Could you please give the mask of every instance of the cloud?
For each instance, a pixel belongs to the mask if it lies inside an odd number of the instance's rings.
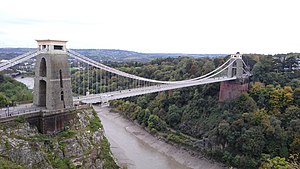
[[[45,20],[39,19],[23,18],[12,18],[8,19],[0,19],[1,23],[1,25],[5,24],[22,25],[31,25],[47,23],[48,24],[72,24],[76,25],[89,24],[94,24],[96,23],[82,21],[70,20],[51,19]]]
[[[300,13],[298,1],[289,1],[289,3],[278,0],[255,0],[244,2],[237,0],[213,0],[209,1],[193,0],[186,1],[178,0],[154,0],[150,1],[142,0],[112,0],[108,1],[90,0],[84,2],[75,0],[71,2],[58,0],[54,0],[48,3],[44,3],[33,0],[20,1],[16,0],[11,0],[0,3],[0,38],[5,44],[20,45],[35,47],[34,39],[52,38],[56,39],[69,40],[68,44],[75,48],[115,48],[147,52],[205,53],[232,53],[236,51],[258,53],[299,52],[300,40],[300,23],[298,17]]]
[[[0,29],[0,35],[5,35],[7,33],[5,31],[1,31]]]

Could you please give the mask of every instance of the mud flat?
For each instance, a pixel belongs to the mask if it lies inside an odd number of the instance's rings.
[[[150,134],[139,126],[126,119],[117,113],[113,113],[109,112],[110,108],[106,107],[94,106],[94,108],[97,112],[101,120],[104,127],[105,132],[108,139],[111,144],[111,150],[113,154],[120,166],[126,166],[130,169],[141,169],[139,168],[148,169],[154,169],[152,168],[161,169],[191,169],[189,168],[198,169],[220,169],[224,168],[221,164],[212,162],[204,158],[199,158],[191,156],[187,151],[176,147],[160,140]]]

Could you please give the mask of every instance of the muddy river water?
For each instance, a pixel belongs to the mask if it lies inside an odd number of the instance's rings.
[[[111,144],[111,149],[114,156],[118,162],[120,166],[126,166],[130,169],[187,169],[191,168],[200,169],[217,169],[222,168],[219,164],[213,163],[205,159],[198,159],[192,156],[185,151],[177,148],[161,141],[151,135],[141,128],[130,121],[126,119],[117,113],[112,113],[108,111],[111,110],[107,107],[94,106],[94,108],[97,112],[99,116],[104,127],[105,133],[108,139]]]

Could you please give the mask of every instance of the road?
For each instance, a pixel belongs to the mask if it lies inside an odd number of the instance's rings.
[[[195,81],[187,83],[171,84],[166,84],[156,85],[131,89],[123,90],[119,91],[109,92],[97,94],[93,94],[85,96],[75,97],[73,99],[74,102],[77,103],[80,101],[84,103],[94,103],[107,102],[111,100],[113,100],[130,97],[135,96],[152,93],[169,90],[187,87],[195,86],[205,84],[220,82],[225,81],[234,80],[237,78],[235,77],[229,77],[231,78],[225,77],[216,77],[218,78],[214,78],[206,79],[202,81]]]
[[[32,105],[34,104],[30,103],[28,104],[23,104],[11,107],[1,108],[0,111],[0,118],[22,114],[34,111],[42,110],[46,108],[40,107],[36,107]]]

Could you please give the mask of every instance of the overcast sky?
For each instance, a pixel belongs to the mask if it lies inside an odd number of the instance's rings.
[[[246,53],[262,53],[269,54],[293,52],[300,52],[300,0],[294,0],[53,0],[49,1],[33,0],[7,0],[0,3],[0,47],[36,47],[35,39],[47,39],[68,40],[68,48],[122,49],[143,52],[204,53],[223,53],[228,54],[237,52]]]

